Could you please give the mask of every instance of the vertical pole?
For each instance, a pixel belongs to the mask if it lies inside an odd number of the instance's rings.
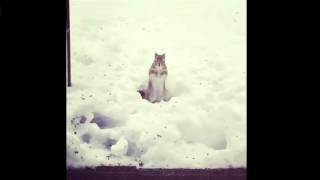
[[[70,6],[69,0],[67,0],[67,23],[66,27],[67,25],[66,31],[67,29],[67,77],[68,77],[67,81],[68,81],[67,83],[70,88],[71,86],[71,70],[70,49],[70,9],[69,4]]]

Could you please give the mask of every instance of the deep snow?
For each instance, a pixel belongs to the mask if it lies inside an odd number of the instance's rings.
[[[71,51],[72,87],[67,89],[67,166],[128,165],[137,165],[143,161],[143,167],[159,167],[172,168],[176,167],[195,168],[246,167],[246,1],[242,0],[133,0],[71,0]],[[167,87],[173,96],[170,101],[153,104],[143,99],[136,90],[148,80],[148,70],[153,60],[155,52],[166,53],[166,62],[168,69]]]

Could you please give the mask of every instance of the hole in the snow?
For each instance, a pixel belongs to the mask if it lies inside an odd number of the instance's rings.
[[[117,141],[113,139],[107,139],[104,143],[105,148],[109,150],[111,149],[111,145],[112,147],[115,143],[116,144]]]
[[[87,119],[86,116],[81,116],[80,119],[80,123],[85,123]]]
[[[82,140],[87,143],[90,143],[90,141],[92,137],[90,134],[86,133],[87,134],[82,135]]]
[[[99,126],[98,127],[102,129],[111,128],[115,127],[115,125],[112,121],[112,119],[106,116],[99,113],[93,113],[94,115],[94,117],[90,123],[95,123]]]

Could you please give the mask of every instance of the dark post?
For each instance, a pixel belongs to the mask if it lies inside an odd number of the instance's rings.
[[[66,27],[67,25],[66,31],[67,29],[67,79],[68,77],[67,82],[68,80],[67,84],[70,88],[71,84],[71,70],[70,53],[70,13],[69,0],[67,0],[67,23]]]

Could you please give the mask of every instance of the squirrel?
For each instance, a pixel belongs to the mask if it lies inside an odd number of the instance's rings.
[[[142,98],[147,100],[153,103],[162,101],[162,100],[166,101],[170,100],[169,94],[167,89],[166,88],[166,80],[168,73],[167,67],[165,61],[165,54],[161,55],[156,54],[155,52],[154,60],[149,70],[149,79],[147,88],[142,89],[137,91],[141,94]]]

